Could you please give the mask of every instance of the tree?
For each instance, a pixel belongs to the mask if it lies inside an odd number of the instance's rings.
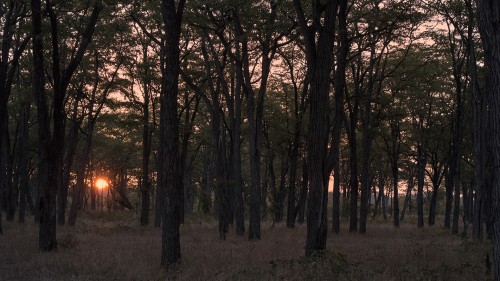
[[[19,61],[30,40],[30,35],[23,32],[24,24],[23,17],[25,17],[28,10],[26,5],[18,1],[10,1],[0,4],[0,36],[0,46],[1,50],[0,61],[0,233],[2,233],[1,213],[3,206],[8,210],[7,219],[12,220],[14,217],[16,199],[14,195],[11,174],[12,170],[10,158],[10,146],[8,124],[8,101],[12,91],[14,77],[19,65]],[[1,205],[6,203],[6,206]]]
[[[117,62],[112,67],[113,71],[109,75],[101,75],[105,78],[100,77],[100,69],[106,69],[105,63],[101,61],[101,54],[96,50],[93,55],[94,61],[93,77],[89,79],[93,83],[88,94],[82,88],[80,95],[85,96],[88,100],[86,111],[86,123],[85,129],[79,129],[84,132],[86,137],[83,149],[81,152],[80,158],[76,166],[76,184],[73,189],[72,202],[68,219],[68,224],[73,226],[75,223],[78,209],[82,208],[83,199],[85,191],[85,186],[86,172],[89,165],[91,156],[95,126],[97,119],[101,112],[108,95],[115,85],[115,80],[119,71],[123,60],[120,54],[115,54]],[[100,83],[103,79],[105,83]],[[94,200],[94,209],[95,207],[95,198]]]
[[[180,67],[179,58],[180,51],[179,46],[180,42],[181,24],[186,0],[179,0],[176,6],[175,0],[161,0],[161,6],[164,34],[164,45],[162,45],[162,55],[164,58],[164,64],[162,67],[162,89],[160,95],[160,141],[158,173],[159,179],[159,184],[158,189],[163,191],[166,197],[163,216],[161,262],[162,266],[169,266],[179,261],[181,256],[180,249],[180,232],[179,228],[180,220],[180,192],[182,192],[179,169],[180,169],[179,140],[179,124],[177,108],[177,101],[179,89],[178,83]]]
[[[34,70],[33,75],[33,89],[36,100],[37,110],[39,153],[39,164],[38,171],[39,175],[40,201],[40,231],[39,235],[40,249],[44,251],[50,251],[57,248],[56,233],[56,198],[58,186],[61,182],[62,172],[62,163],[65,132],[64,125],[65,114],[64,109],[64,104],[66,93],[72,77],[81,61],[90,42],[102,7],[100,1],[92,2],[91,14],[83,31],[80,36],[76,50],[65,68],[61,68],[61,64],[58,19],[51,1],[46,1],[46,7],[50,22],[52,61],[53,96],[52,113],[49,114],[48,98],[46,94],[44,72],[44,52],[42,28],[42,9],[40,0],[31,1],[32,23],[33,51]],[[53,131],[51,134],[51,125],[50,116],[53,120]]]
[[[317,251],[325,249],[327,233],[327,214],[328,186],[329,178],[327,168],[327,152],[329,120],[329,103],[330,81],[329,77],[332,69],[335,26],[338,5],[338,1],[328,0],[324,6],[318,1],[314,1],[311,6],[313,18],[311,20],[313,24],[309,26],[301,1],[293,0],[299,24],[300,32],[305,42],[305,48],[307,67],[311,69],[310,109],[309,132],[307,151],[310,189],[307,216],[307,233],[305,253],[307,257]]]
[[[491,136],[488,141],[489,148],[489,152],[492,156],[493,182],[493,194],[492,192],[494,220],[493,231],[494,276],[496,280],[500,280],[500,81],[500,24],[500,2],[496,1],[481,0],[477,0],[479,24],[479,29],[485,53],[485,65],[487,69],[486,80],[486,89],[489,112],[488,120],[490,125],[488,130],[492,131]]]
[[[289,31],[270,32],[277,24],[278,10],[280,1],[270,1],[260,6],[265,12],[261,12],[265,17],[260,19],[260,24],[264,27],[262,33],[259,33],[256,39],[259,43],[261,66],[260,82],[257,92],[253,87],[250,57],[249,30],[245,30],[239,10],[245,7],[236,7],[233,12],[236,38],[236,44],[241,46],[241,60],[237,62],[237,66],[242,68],[242,85],[247,101],[248,133],[249,140],[250,166],[250,199],[249,222],[249,240],[260,240],[261,224],[260,225],[261,217],[260,211],[261,205],[261,171],[260,173],[263,127],[263,116],[265,96],[267,91],[269,77],[271,70],[273,60],[279,46],[282,45],[281,40]]]
[[[336,61],[337,65],[334,78],[335,100],[335,109],[334,118],[335,122],[332,134],[332,151],[331,156],[333,159],[333,170],[334,176],[332,206],[332,229],[335,233],[339,233],[340,229],[340,182],[341,178],[340,173],[340,155],[341,133],[344,106],[343,107],[344,94],[346,83],[346,76],[347,58],[349,50],[348,33],[347,28],[348,6],[347,0],[340,1],[338,14],[339,26],[339,49]]]

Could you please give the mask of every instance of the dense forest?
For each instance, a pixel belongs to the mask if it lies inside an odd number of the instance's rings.
[[[191,213],[210,215],[218,224],[218,237],[225,241],[230,235],[243,236],[250,240],[265,240],[261,223],[283,224],[292,231],[299,224],[306,224],[305,257],[310,257],[327,248],[327,237],[342,232],[368,234],[373,221],[386,221],[398,229],[411,215],[415,217],[414,229],[443,226],[447,232],[478,243],[490,240],[493,280],[500,280],[500,2],[489,0],[292,0],[235,1],[181,0],[143,1],[119,0],[2,0],[0,12],[0,233],[8,232],[7,224],[36,221],[39,250],[44,252],[58,249],[58,227],[78,225],[82,213],[119,212],[137,213],[138,225],[162,229],[161,264],[167,268],[181,259],[180,227]]]

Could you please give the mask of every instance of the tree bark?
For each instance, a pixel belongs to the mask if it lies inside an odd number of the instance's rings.
[[[13,193],[11,182],[11,169],[9,173],[9,164],[11,166],[10,145],[5,138],[8,138],[8,103],[15,74],[16,74],[20,58],[29,42],[30,36],[23,37],[21,33],[16,40],[21,40],[13,45],[16,32],[23,27],[19,22],[21,18],[25,17],[28,10],[25,4],[17,1],[9,1],[5,5],[5,9],[1,15],[2,25],[1,35],[0,58],[0,201],[0,205],[5,205],[0,207],[0,234],[2,230],[1,219],[1,211],[6,208],[8,211],[7,218],[14,218],[15,205],[17,202],[17,195]],[[9,197],[4,193],[10,193]]]
[[[407,182],[407,190],[405,195],[405,199],[403,205],[403,209],[402,209],[400,217],[400,221],[403,221],[409,204],[411,199],[411,193],[414,187],[414,175],[412,169],[410,172],[409,178]]]
[[[29,118],[30,104],[26,102],[22,104],[21,111],[21,123],[19,147],[19,157],[18,168],[20,181],[19,187],[20,191],[19,196],[19,222],[24,224],[25,220],[26,207],[29,189],[28,182],[29,178],[28,167],[28,150],[29,128]]]
[[[57,197],[58,198],[57,205],[58,203],[57,210],[58,214],[57,215],[59,225],[64,225],[66,221],[65,219],[66,213],[68,192],[70,184],[70,179],[72,170],[73,162],[78,142],[79,128],[82,121],[77,119],[78,109],[78,105],[82,95],[77,95],[73,107],[73,111],[70,124],[70,129],[67,140],[66,152],[64,160],[64,167],[63,174],[62,183],[59,187]]]
[[[445,170],[445,190],[446,194],[445,203],[445,210],[444,227],[449,229],[451,226],[451,213],[452,207],[453,193],[453,189],[451,176],[449,167],[448,166]]]
[[[390,162],[392,178],[393,182],[393,189],[394,195],[392,199],[393,219],[393,225],[398,228],[400,224],[399,209],[398,186],[399,188],[399,160],[401,140],[400,137],[401,137],[399,124],[394,121],[390,123],[391,137],[391,141],[389,142],[384,139],[386,146],[388,150],[388,154]]]
[[[162,0],[161,3],[165,44],[162,48],[164,53],[165,61],[164,72],[162,72],[162,89],[160,99],[160,140],[159,163],[159,190],[163,190],[166,197],[163,216],[162,235],[161,264],[167,267],[179,261],[181,257],[180,248],[180,210],[179,201],[182,190],[182,185],[180,182],[179,168],[180,163],[179,154],[179,123],[177,110],[178,84],[180,65],[179,59],[180,51],[179,49],[182,17],[184,9],[185,0],[178,1],[177,8],[174,0]]]
[[[234,202],[234,215],[235,219],[236,235],[243,236],[245,231],[244,218],[244,203],[242,189],[241,161],[241,116],[242,112],[241,85],[238,78],[236,80],[236,84],[234,92],[234,114],[231,119],[232,137],[231,150],[231,179],[233,184]]]
[[[340,173],[340,148],[341,132],[344,109],[343,106],[344,94],[344,90],[346,83],[346,74],[347,56],[349,51],[349,47],[347,25],[347,16],[348,12],[346,0],[341,0],[339,6],[338,18],[339,22],[339,52],[337,58],[337,67],[335,75],[335,81],[334,85],[335,93],[335,122],[332,135],[333,140],[332,143],[334,151],[333,152],[333,170],[334,176],[332,206],[332,230],[336,233],[340,233],[340,182],[341,178]]]
[[[500,2],[488,0],[477,0],[479,19],[479,29],[485,52],[485,64],[487,69],[486,82],[487,95],[488,104],[490,108],[489,115],[489,129],[491,132],[491,136],[488,140],[490,149],[492,155],[493,183],[492,181],[493,190],[492,194],[493,204],[494,224],[493,238],[494,274],[495,280],[500,280],[500,24]]]
[[[425,182],[424,181],[426,161],[425,154],[425,150],[423,142],[423,138],[422,136],[421,141],[418,145],[417,150],[418,159],[417,160],[417,208],[418,218],[417,227],[422,228],[424,225],[423,201],[423,190]],[[421,127],[422,129],[422,124]]]
[[[485,131],[487,120],[487,112],[486,107],[485,94],[481,91],[478,80],[478,74],[476,52],[473,34],[475,26],[476,13],[472,5],[472,0],[467,0],[466,3],[468,18],[468,32],[467,45],[469,57],[470,74],[472,94],[472,115],[473,141],[474,147],[473,151],[474,163],[473,186],[474,190],[473,207],[473,227],[472,234],[474,241],[482,241],[483,237],[485,216],[484,209],[485,204],[484,199],[485,190],[484,183],[486,160],[486,144]]]
[[[349,213],[349,232],[357,232],[358,212],[358,185],[358,171],[357,150],[356,129],[358,110],[358,103],[356,98],[355,103],[350,115],[349,145],[349,163],[350,169],[349,192],[350,196],[349,198],[350,202]]]
[[[303,161],[303,165],[301,187],[298,206],[297,205],[298,211],[297,209],[298,216],[297,220],[299,224],[303,224],[305,215],[307,198],[308,192],[308,182],[309,184],[308,177],[308,170],[306,161],[306,157],[304,157]]]
[[[40,250],[45,251],[55,250],[57,248],[56,231],[56,203],[57,183],[58,157],[59,153],[57,151],[51,156],[52,142],[50,136],[50,124],[46,102],[45,89],[43,47],[43,40],[41,30],[41,0],[31,0],[32,22],[33,48],[33,63],[34,67],[33,76],[33,89],[37,104],[37,113],[39,145],[39,185],[40,199],[39,204],[40,208],[39,243]],[[60,126],[55,126],[61,134]],[[62,117],[58,111],[57,117]]]
[[[142,164],[141,189],[141,211],[140,224],[143,226],[149,224],[150,196],[151,184],[149,172],[149,162],[151,150],[151,132],[149,122],[150,116],[149,106],[150,108],[150,95],[149,86],[150,80],[148,54],[148,46],[146,43],[143,47],[143,58],[142,58],[144,67],[143,70],[143,94],[144,100],[142,104],[142,112],[143,110],[142,121],[143,132],[142,139]]]
[[[330,0],[323,6],[318,4],[311,6],[316,10],[312,13],[317,17],[315,22],[320,22],[321,15],[324,11],[323,26],[319,29],[309,29],[300,0],[293,0],[299,23],[300,31],[306,42],[306,58],[308,67],[312,68],[310,100],[310,108],[309,131],[307,151],[310,189],[309,194],[307,217],[307,235],[305,252],[307,257],[315,252],[325,249],[327,233],[327,216],[328,186],[329,178],[327,168],[327,154],[329,119],[329,106],[330,74],[332,69],[335,26],[338,5],[337,1]]]

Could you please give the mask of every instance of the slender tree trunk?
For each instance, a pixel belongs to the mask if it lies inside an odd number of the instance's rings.
[[[356,104],[354,110],[351,114],[350,129],[349,145],[349,149],[350,177],[350,182],[349,187],[350,197],[349,220],[350,221],[349,232],[357,232],[357,225],[358,217],[357,219],[358,197],[358,188],[357,149],[356,140],[357,106]]]
[[[380,194],[381,194],[382,206],[382,212],[384,221],[387,221],[387,211],[386,204],[387,200],[385,195],[384,186],[385,182],[380,185],[379,195]]]
[[[484,176],[485,178],[486,154],[485,156],[486,146],[485,129],[487,121],[485,117],[487,116],[486,104],[484,95],[479,91],[479,87],[477,84],[477,78],[473,80],[473,100],[472,104],[473,116],[473,122],[474,152],[474,168],[473,185],[474,189],[473,220],[473,237],[474,241],[482,241],[484,234],[484,222],[486,218],[484,211],[485,199],[485,193],[486,195]]]
[[[408,180],[407,186],[407,190],[405,195],[405,199],[403,204],[403,208],[401,212],[400,221],[403,221],[406,213],[406,211],[411,200],[411,191],[413,190],[414,184],[414,177],[412,172],[410,172],[410,177]]]
[[[235,98],[236,107],[235,114],[234,123],[232,132],[233,136],[232,151],[232,173],[231,177],[232,179],[235,198],[234,212],[236,229],[236,234],[242,237],[245,231],[244,218],[244,205],[242,189],[241,170],[241,145],[240,141],[241,129],[241,100],[239,91],[238,89]]]
[[[449,229],[451,226],[451,212],[452,208],[453,190],[451,174],[450,175],[449,167],[447,167],[445,171],[445,189],[446,195],[445,208],[445,212],[444,227]]]
[[[385,198],[385,191],[384,191],[386,179],[386,174],[385,176],[383,172],[380,172],[378,176],[378,188],[379,186],[378,196],[375,203],[375,209],[373,215],[374,219],[377,216],[380,206],[384,204]],[[386,220],[386,214],[383,214],[384,220]],[[385,210],[382,211],[385,212]]]
[[[425,154],[425,150],[422,139],[421,142],[418,146],[417,151],[418,157],[417,162],[417,205],[418,221],[417,225],[419,228],[424,227],[423,198],[424,179],[426,162]]]
[[[308,170],[306,160],[304,157],[303,161],[302,180],[301,185],[301,189],[298,206],[298,218],[297,220],[299,224],[303,224],[305,215],[306,206],[308,191]]]
[[[213,118],[213,140],[215,149],[216,191],[216,198],[218,207],[219,227],[219,234],[221,239],[225,240],[228,230],[230,210],[229,207],[229,191],[225,174],[227,173],[225,169],[227,165],[226,162],[225,139],[223,136],[223,130],[220,119],[220,106],[218,101],[214,101],[214,111],[216,111]]]
[[[457,147],[454,151],[452,156],[453,160],[453,164],[451,165],[452,173],[451,177],[453,178],[452,182],[454,191],[454,207],[453,211],[452,234],[458,234],[458,230],[460,214],[461,189],[460,166],[461,145],[462,139],[461,133],[461,129],[457,128],[457,135],[455,139]],[[459,113],[456,122],[459,123],[454,126],[458,127],[461,126],[459,120],[461,120]],[[460,102],[457,102],[457,107],[459,106]]]
[[[236,67],[236,74],[234,94],[234,111],[233,118],[231,118],[232,135],[231,172],[231,178],[233,183],[234,201],[234,211],[236,231],[236,235],[243,236],[245,231],[244,218],[244,205],[242,187],[241,162],[241,125],[242,103],[242,91],[243,75],[240,67]],[[240,50],[237,46],[236,53],[237,58],[241,58]]]
[[[238,13],[234,12],[235,28],[238,38],[238,45],[241,45],[241,65],[237,65],[243,69],[244,80],[242,84],[247,97],[248,132],[249,144],[250,172],[250,199],[249,222],[249,240],[261,240],[261,226],[260,222],[261,218],[260,210],[261,206],[261,179],[260,172],[262,136],[262,117],[263,95],[266,89],[260,89],[257,98],[250,84],[249,61],[249,55],[247,41],[244,36]],[[266,54],[263,58],[262,65],[263,80],[267,80],[267,76],[269,73],[270,61]],[[238,77],[240,80],[242,77]]]
[[[86,138],[83,150],[78,161],[76,175],[77,178],[75,188],[73,188],[72,201],[68,218],[68,225],[73,226],[76,221],[77,211],[84,207],[85,183],[86,176],[90,162],[90,158],[93,140],[93,134],[96,118],[99,112],[94,111],[94,106],[96,102],[96,96],[99,80],[99,60],[98,53],[95,51],[94,79],[94,83],[88,106],[86,132]],[[89,188],[94,189],[93,183]]]
[[[2,233],[1,213],[2,209],[6,207],[11,209],[9,213],[14,218],[12,210],[12,203],[17,203],[17,194],[13,194],[12,198],[6,198],[3,192],[9,192],[9,188],[10,174],[8,170],[8,165],[12,162],[2,156],[2,152],[10,149],[9,145],[3,137],[8,135],[8,103],[14,78],[18,68],[19,61],[25,49],[29,42],[30,37],[29,33],[18,31],[23,26],[19,24],[19,20],[26,18],[26,3],[21,3],[17,1],[10,1],[3,6],[1,18],[2,22],[2,31],[0,41],[1,43],[0,50],[0,178],[0,233]],[[5,206],[6,200],[12,202]],[[13,44],[15,39],[17,44]]]
[[[73,189],[72,198],[72,202],[68,218],[68,225],[74,226],[76,221],[77,211],[83,207],[82,203],[85,191],[85,182],[87,167],[89,163],[90,154],[92,143],[92,139],[93,129],[89,128],[87,131],[87,139],[83,150],[77,166],[77,174],[76,172],[77,179],[76,184]]]
[[[90,197],[91,201],[90,208],[93,211],[95,211],[97,207],[97,202],[98,190],[96,186],[96,182],[94,177],[95,175],[94,170],[94,166],[93,155],[91,152],[90,156],[88,168],[88,173],[87,178],[89,179],[90,185]]]
[[[70,124],[70,129],[67,140],[67,148],[65,157],[64,162],[64,167],[63,174],[62,183],[58,189],[57,200],[57,208],[58,225],[64,225],[66,221],[66,213],[68,193],[69,188],[70,184],[70,180],[72,169],[74,156],[77,148],[79,132],[80,120],[77,120],[78,109],[78,105],[81,98],[79,94],[74,102],[73,107],[73,111]]]
[[[283,155],[282,154],[281,161],[281,167],[280,178],[278,194],[278,202],[277,207],[279,210],[279,221],[283,221],[284,211],[284,207],[286,192],[286,187],[285,189],[286,181],[286,177],[288,173],[288,165],[287,156]]]
[[[211,206],[211,189],[210,187],[212,179],[211,172],[212,168],[211,165],[211,161],[210,163],[207,161],[203,161],[203,174],[201,182],[201,193],[199,201],[199,205],[201,209],[201,210],[204,214],[208,214],[210,212]]]
[[[272,195],[272,202],[273,220],[273,224],[281,222],[281,217],[279,205],[279,191],[277,190],[276,183],[276,178],[274,168],[274,152],[270,151],[269,152],[268,158],[269,165],[268,163],[270,188]]]
[[[26,102],[21,105],[21,123],[19,147],[19,158],[18,167],[20,180],[19,213],[19,222],[24,224],[25,220],[25,215],[28,193],[28,181],[29,177],[28,170],[28,149],[29,127],[28,120],[29,122],[29,115],[30,107],[29,103]]]
[[[142,60],[144,64],[144,101],[142,105],[142,166],[141,189],[141,225],[149,225],[149,195],[151,188],[151,182],[149,178],[149,157],[151,153],[151,142],[150,137],[151,135],[149,127],[149,105],[150,101],[149,88],[149,74],[148,51],[148,45],[143,46]]]
[[[3,191],[3,200],[4,210],[6,213],[6,220],[10,221],[14,220],[16,199],[12,180],[13,175],[12,170],[11,147],[9,134],[8,123],[8,112],[6,109],[3,113],[4,115],[2,119],[6,120],[6,124],[0,128],[1,129],[0,136],[2,144],[3,144],[0,148],[0,169],[2,178],[0,180],[0,185],[2,185]]]
[[[344,89],[346,82],[346,74],[347,56],[349,51],[349,47],[347,27],[347,1],[340,1],[338,14],[339,26],[339,52],[337,58],[337,67],[335,75],[335,82],[334,86],[335,90],[335,122],[332,135],[333,141],[333,159],[334,157],[333,170],[334,176],[332,206],[332,230],[336,233],[340,233],[340,182],[341,178],[340,173],[340,146],[342,122],[344,93]]]
[[[400,223],[399,218],[400,220],[399,213],[399,195],[398,191],[399,185],[398,187],[399,178],[399,174],[398,167],[397,163],[393,163],[392,167],[393,183],[393,194],[394,192],[393,198],[393,202],[392,206],[393,212],[393,225],[398,228]]]
[[[486,144],[485,131],[487,120],[487,115],[485,95],[480,89],[478,81],[478,74],[476,54],[473,35],[475,23],[476,15],[472,5],[472,1],[466,1],[469,21],[468,30],[468,47],[472,95],[472,112],[473,116],[472,121],[474,150],[473,148],[474,165],[473,186],[474,190],[473,209],[473,229],[472,233],[474,241],[482,241],[483,237],[485,216],[484,209],[484,198],[485,190],[484,183],[486,159],[485,150],[486,152]]]
[[[158,156],[157,163],[156,162],[157,174],[157,184],[155,200],[155,210],[154,227],[158,228],[161,226],[163,213],[165,212],[164,208],[166,203],[165,202],[166,195],[165,191],[161,185],[161,179],[162,173],[159,171],[161,171],[160,156]],[[209,185],[209,182],[207,182],[207,185]]]
[[[437,200],[439,187],[433,186],[433,188],[431,196],[431,200],[429,208],[429,212],[428,223],[429,226],[433,226],[435,223],[436,210],[437,204]]]
[[[300,146],[301,130],[302,124],[301,120],[297,120],[298,118],[298,114],[296,114],[296,117],[294,131],[294,137],[293,146],[290,155],[290,171],[288,192],[287,213],[287,220],[286,224],[287,228],[293,228],[295,224],[295,220],[296,196],[296,178],[298,158],[299,150]],[[299,109],[294,109],[297,111]]]

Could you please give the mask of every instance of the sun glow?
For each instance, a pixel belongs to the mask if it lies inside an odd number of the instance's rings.
[[[108,184],[106,180],[102,179],[98,179],[95,184],[98,189],[103,189],[109,186],[108,185]]]

